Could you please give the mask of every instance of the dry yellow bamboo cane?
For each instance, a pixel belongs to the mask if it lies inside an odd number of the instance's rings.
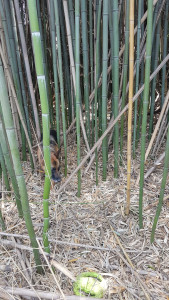
[[[130,204],[130,189],[131,169],[131,147],[132,127],[132,107],[133,93],[133,89],[134,69],[134,0],[130,0],[130,4],[129,23],[129,99],[128,118],[128,131],[127,150],[127,199],[126,210],[126,214],[129,214]]]

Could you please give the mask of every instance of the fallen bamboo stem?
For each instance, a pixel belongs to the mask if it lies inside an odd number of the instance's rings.
[[[34,291],[24,288],[20,288],[5,286],[0,286],[1,293],[3,292],[5,296],[10,297],[5,299],[7,299],[14,300],[13,295],[23,296],[30,297],[37,297],[37,293],[40,298],[42,298],[52,300],[61,300],[64,298],[60,295],[54,292],[49,292],[37,290],[36,293]],[[82,297],[73,295],[71,296],[65,296],[65,300],[81,300],[82,298]],[[83,299],[84,300],[93,300],[93,298],[89,297],[83,297]],[[96,297],[95,300],[98,300]]]
[[[161,162],[164,158],[165,156],[165,152],[163,152],[160,156],[154,163],[153,167],[150,168],[147,172],[144,177],[144,179],[147,179],[148,177],[154,170]]]

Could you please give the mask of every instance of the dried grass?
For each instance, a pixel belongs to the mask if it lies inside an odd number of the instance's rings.
[[[168,239],[169,229],[168,197],[169,191],[169,184],[167,185],[164,203],[156,232],[155,244],[150,245],[150,235],[160,189],[163,166],[157,168],[145,182],[144,195],[144,229],[139,230],[138,223],[138,203],[139,187],[134,184],[139,172],[139,163],[137,159],[133,162],[132,171],[131,209],[128,217],[124,214],[126,201],[126,158],[124,158],[124,165],[119,168],[119,180],[113,178],[113,152],[110,148],[109,154],[108,173],[107,182],[101,182],[101,157],[100,162],[99,187],[95,186],[95,167],[91,168],[82,180],[82,193],[81,198],[77,198],[77,177],[75,176],[60,195],[56,196],[58,185],[51,191],[50,202],[50,225],[49,236],[51,240],[51,256],[64,268],[70,271],[75,278],[80,273],[88,271],[95,271],[103,275],[108,284],[108,289],[104,299],[122,299],[129,300],[142,299],[165,300],[169,299],[169,243]],[[12,200],[12,196],[5,197],[10,201],[4,201],[3,213],[7,227],[7,233],[22,235],[22,238],[9,236],[5,239],[0,236],[2,242],[0,248],[0,285],[52,292],[60,293],[54,277],[56,276],[58,282],[65,295],[73,295],[72,280],[61,271],[57,270],[54,276],[42,255],[45,272],[44,276],[36,274],[33,256],[28,239],[24,238],[27,233],[24,222],[18,218],[17,210]],[[23,165],[28,191],[33,223],[38,237],[42,237],[43,221],[43,180],[39,174],[32,174],[30,164],[26,162]],[[69,134],[68,143],[68,169],[69,175],[76,166],[76,146]],[[33,297],[26,297],[14,296],[6,299],[34,299]],[[23,245],[28,250],[14,247],[15,243]],[[12,247],[6,244],[8,240],[14,243]],[[82,149],[82,156],[85,155],[85,149]],[[150,162],[151,161],[147,161],[147,168]],[[4,295],[0,299],[5,299]]]

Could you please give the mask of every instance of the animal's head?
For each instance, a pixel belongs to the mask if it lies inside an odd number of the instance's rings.
[[[61,181],[60,170],[60,162],[59,160],[60,148],[56,153],[54,152],[51,153],[51,166],[52,180],[55,182],[59,182]]]

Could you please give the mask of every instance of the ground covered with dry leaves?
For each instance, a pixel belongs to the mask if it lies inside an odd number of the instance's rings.
[[[107,182],[103,182],[101,178],[101,157],[99,164],[99,186],[95,186],[95,169],[94,164],[82,179],[81,197],[77,198],[77,176],[74,177],[61,194],[57,196],[57,190],[66,179],[62,176],[62,183],[57,185],[51,192],[50,201],[50,224],[49,237],[51,241],[51,257],[58,263],[60,270],[55,268],[55,275],[52,274],[52,270],[42,255],[42,260],[45,272],[43,276],[37,274],[24,221],[18,218],[17,210],[11,196],[5,196],[2,205],[2,209],[7,228],[7,238],[0,234],[0,299],[61,299],[53,296],[49,293],[60,294],[59,287],[66,296],[73,296],[73,282],[68,276],[67,269],[75,277],[83,272],[94,271],[102,275],[107,282],[107,290],[104,299],[116,299],[133,300],[138,299],[169,300],[169,203],[169,176],[167,182],[163,207],[159,220],[154,244],[150,244],[150,234],[158,200],[163,169],[163,164],[156,169],[146,180],[144,190],[144,228],[139,231],[138,220],[138,209],[139,187],[135,184],[140,167],[138,158],[132,162],[132,175],[131,208],[129,217],[125,215],[126,192],[126,157],[119,169],[119,180],[113,178],[113,152],[110,147],[109,154]],[[37,237],[42,238],[43,222],[43,178],[37,173],[32,174],[30,164],[26,162],[23,167],[26,180],[32,217]],[[76,166],[76,148],[75,139],[70,135],[68,139],[68,177]],[[20,296],[12,293],[17,288],[23,288],[34,292],[34,297],[29,295]],[[45,297],[41,293],[37,296],[36,291],[47,292],[49,298]],[[150,159],[146,165],[146,170],[151,166],[152,162]],[[84,146],[80,155],[84,156],[86,151]],[[65,299],[78,299],[74,296]],[[64,167],[64,158],[62,164],[62,174]],[[87,163],[82,169],[82,175],[85,168]]]

